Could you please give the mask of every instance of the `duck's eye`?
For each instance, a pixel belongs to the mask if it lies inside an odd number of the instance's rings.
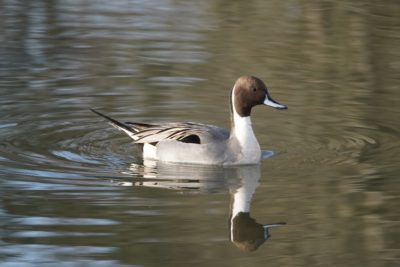
[[[254,87],[252,88],[253,92],[256,92],[258,90],[256,89],[258,88]]]

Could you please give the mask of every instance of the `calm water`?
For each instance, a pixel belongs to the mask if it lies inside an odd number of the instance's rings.
[[[191,1],[23,1],[3,0],[0,6],[0,266],[356,266],[400,266],[399,160],[400,146],[400,5],[398,0],[366,5],[363,1],[340,3],[336,1]],[[252,74],[265,80],[274,98],[290,107],[286,112],[259,106],[254,112],[253,124],[262,149],[274,151],[274,156],[264,160],[260,166],[229,168],[165,165],[145,166],[128,138],[88,110],[96,108],[120,120],[157,121],[193,120],[229,127],[228,93],[236,78],[245,74]],[[250,214],[239,223],[229,224],[235,201],[241,197],[249,201]],[[270,237],[265,243],[256,232],[265,224],[285,222],[286,226],[270,229]],[[232,226],[240,233],[241,238],[231,238]]]

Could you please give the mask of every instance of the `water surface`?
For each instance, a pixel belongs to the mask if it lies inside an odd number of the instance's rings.
[[[9,266],[184,266],[400,266],[399,204],[400,66],[400,4],[394,1],[373,4],[355,1],[344,3],[333,1],[285,1],[281,3],[232,1],[85,1],[0,1],[0,174],[0,266]],[[253,74],[265,81],[274,99],[288,105],[287,112],[258,106],[253,112],[253,125],[261,147],[275,153],[259,166],[230,168],[166,165],[145,166],[128,138],[88,110],[96,108],[120,120],[155,121],[198,121],[229,127],[229,91],[236,79],[243,74]],[[250,238],[256,246],[245,246],[232,236],[232,222],[235,200],[245,198],[248,210],[240,233],[247,237],[265,224],[285,222],[285,226],[270,229],[270,238],[265,242]]]

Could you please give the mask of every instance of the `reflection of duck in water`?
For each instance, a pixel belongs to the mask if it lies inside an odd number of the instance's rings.
[[[238,173],[241,179],[241,186],[232,192],[231,215],[229,222],[230,228],[230,240],[240,249],[244,251],[254,251],[270,237],[269,229],[273,227],[284,225],[286,223],[278,223],[262,225],[263,224],[257,223],[254,219],[250,217],[250,212],[251,200],[254,193],[259,184],[260,172],[260,168],[259,164],[254,166],[246,166],[238,169]]]
[[[270,237],[270,228],[284,225],[286,223],[278,223],[262,225],[250,217],[250,213],[251,199],[259,184],[260,175],[260,165],[253,165],[233,167],[226,168],[213,166],[189,165],[177,165],[163,164],[159,162],[152,167],[140,165],[132,164],[130,170],[136,174],[140,173],[145,178],[132,184],[136,186],[155,187],[160,188],[178,190],[197,190],[205,192],[211,192],[220,191],[229,188],[232,196],[231,207],[231,214],[229,222],[230,230],[230,240],[240,249],[244,251],[254,251]]]
[[[227,168],[215,166],[197,165],[165,164],[161,162],[148,161],[145,165],[137,164],[131,164],[128,174],[138,175],[143,178],[136,181],[131,185],[176,190],[186,190],[199,191],[208,193],[215,192],[220,192],[230,187],[239,183],[239,179],[236,174],[237,173],[236,168]]]

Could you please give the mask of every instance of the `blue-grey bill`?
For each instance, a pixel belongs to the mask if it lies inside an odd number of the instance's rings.
[[[264,103],[265,105],[273,107],[277,109],[286,109],[289,108],[285,105],[279,103],[272,99],[271,97],[267,96],[265,99]]]

